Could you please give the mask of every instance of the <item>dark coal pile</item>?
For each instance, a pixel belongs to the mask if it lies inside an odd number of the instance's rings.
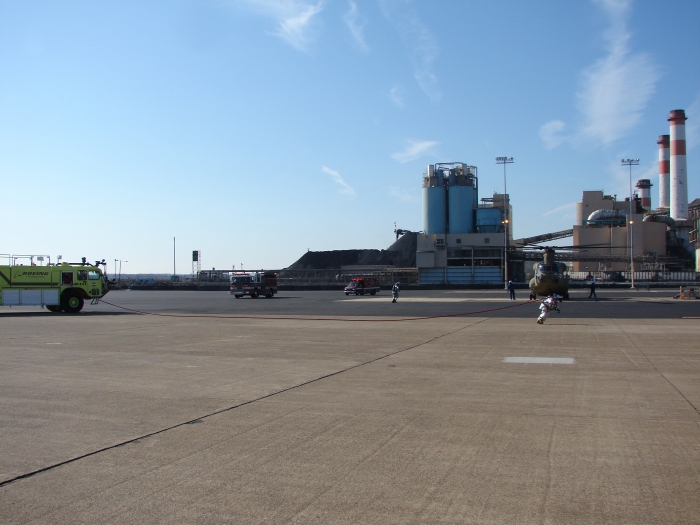
[[[408,233],[400,238],[386,250],[366,249],[336,250],[328,251],[308,252],[286,269],[293,270],[312,270],[339,269],[343,266],[358,265],[380,265],[393,266],[399,268],[411,268],[416,266],[416,251],[417,247],[416,234]]]

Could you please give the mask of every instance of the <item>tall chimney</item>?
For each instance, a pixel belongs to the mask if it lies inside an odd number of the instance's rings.
[[[649,179],[642,179],[637,181],[636,186],[639,190],[639,197],[641,201],[641,206],[649,211],[651,208],[651,202],[650,189],[652,185]]]
[[[686,150],[685,123],[686,119],[684,110],[672,110],[668,119],[670,124],[670,216],[676,220],[686,220],[688,216],[687,169],[686,162]]]
[[[670,166],[670,135],[660,135],[657,143],[659,146],[659,207],[669,207]]]

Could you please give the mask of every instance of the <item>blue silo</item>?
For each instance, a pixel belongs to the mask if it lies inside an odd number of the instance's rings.
[[[480,208],[476,210],[476,227],[478,233],[497,233],[502,230],[502,212],[501,208],[489,207],[487,208]]]
[[[448,193],[448,223],[449,233],[454,234],[474,233],[474,218],[477,199],[476,179],[475,174],[476,168],[459,163],[456,168],[450,170]]]
[[[447,198],[444,174],[440,171],[436,171],[434,165],[429,165],[427,171],[424,175],[423,186],[423,229],[426,234],[443,234],[447,233]]]

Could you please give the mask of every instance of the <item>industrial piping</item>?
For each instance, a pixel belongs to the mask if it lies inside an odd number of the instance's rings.
[[[686,160],[686,149],[685,126],[686,117],[684,110],[671,110],[668,120],[670,123],[670,216],[677,220],[686,220],[688,216],[687,169]]]
[[[606,210],[600,209],[591,213],[588,217],[587,221],[593,221],[611,219],[624,217],[628,215],[628,210]]]
[[[666,224],[670,231],[676,231],[676,223],[674,219],[668,216],[654,215],[651,214],[644,217],[643,222],[660,222]]]

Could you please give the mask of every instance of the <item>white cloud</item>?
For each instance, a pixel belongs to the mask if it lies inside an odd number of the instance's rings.
[[[572,137],[564,137],[559,134],[564,125],[562,121],[553,121],[546,124],[540,129],[540,136],[549,150],[567,140],[578,138],[593,140],[606,146],[623,137],[640,122],[642,113],[656,89],[656,84],[660,77],[660,70],[648,54],[630,51],[629,44],[631,35],[627,27],[627,19],[631,11],[632,0],[594,0],[608,15],[609,25],[603,35],[607,45],[607,55],[582,71],[581,88],[577,95],[577,106],[584,118],[583,126]]]
[[[572,202],[557,207],[542,214],[542,217],[547,217],[552,215],[559,214],[563,216],[559,219],[563,218],[574,217],[576,202]]]
[[[238,0],[239,3],[244,3],[251,8],[275,19],[277,23],[277,28],[272,34],[281,38],[298,50],[305,51],[312,38],[311,31],[314,19],[324,8],[324,0],[314,3],[303,0]]]
[[[408,147],[403,151],[392,154],[391,157],[398,162],[403,163],[411,161],[423,156],[431,153],[431,149],[440,142],[433,141],[418,141],[408,140]]]
[[[686,146],[688,150],[700,145],[700,93],[685,113],[688,120],[686,124]]]
[[[349,29],[354,41],[358,48],[364,52],[368,52],[369,48],[364,38],[363,30],[366,23],[366,19],[360,15],[356,3],[352,0],[349,1],[350,9],[344,16],[344,20]]]
[[[356,193],[354,189],[347,184],[342,177],[338,172],[329,168],[325,166],[322,166],[322,170],[327,174],[340,186],[339,193],[351,197],[355,197]]]
[[[395,28],[412,51],[411,58],[414,76],[419,86],[433,103],[441,100],[442,94],[437,77],[433,72],[433,64],[439,52],[439,47],[431,31],[421,21],[413,6],[412,0],[380,0],[380,7],[385,17]]]
[[[390,187],[390,196],[398,199],[404,202],[416,202],[417,199],[407,190],[403,188],[396,186]]]
[[[392,101],[395,105],[399,107],[403,107],[404,105],[404,98],[401,92],[397,86],[394,86],[390,91],[390,97]]]
[[[565,127],[565,123],[559,120],[553,120],[541,126],[539,134],[547,149],[552,149],[556,147],[566,140],[566,137],[561,134]]]

